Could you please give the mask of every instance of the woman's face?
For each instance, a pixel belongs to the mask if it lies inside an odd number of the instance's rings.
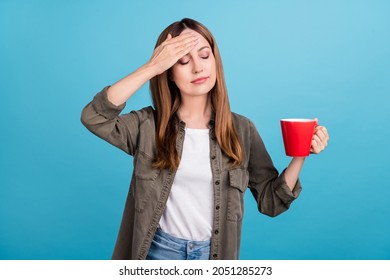
[[[171,69],[171,78],[175,83],[179,89],[182,96],[185,95],[193,96],[206,95],[214,87],[216,80],[216,70],[215,59],[211,47],[206,39],[198,33],[190,29],[186,29],[181,33],[195,32],[200,38],[199,42],[191,51],[176,62]]]

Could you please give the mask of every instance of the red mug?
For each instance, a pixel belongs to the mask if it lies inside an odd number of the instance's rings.
[[[309,156],[311,144],[314,132],[314,130],[317,125],[317,121],[313,119],[280,119],[283,139],[285,150],[287,156],[296,157],[304,157]]]

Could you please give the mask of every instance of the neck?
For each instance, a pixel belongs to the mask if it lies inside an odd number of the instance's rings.
[[[210,120],[211,116],[211,107],[210,100],[208,95],[201,96],[189,96],[191,97],[185,96],[182,100],[181,105],[178,112],[180,119],[186,123],[186,127],[191,128],[197,128],[199,129],[208,128],[208,124]]]

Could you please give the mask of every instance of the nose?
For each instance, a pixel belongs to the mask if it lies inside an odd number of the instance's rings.
[[[200,58],[196,58],[194,59],[193,60],[193,72],[196,74],[203,72],[203,68],[202,64],[200,60]]]

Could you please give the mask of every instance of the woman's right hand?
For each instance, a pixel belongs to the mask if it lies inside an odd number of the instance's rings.
[[[186,32],[174,38],[169,33],[165,41],[156,48],[149,62],[142,66],[132,73],[113,84],[108,90],[108,100],[115,105],[118,106],[125,102],[143,85],[153,77],[162,73],[171,67],[182,57],[190,52],[198,42],[200,36],[193,32]]]
[[[158,75],[169,69],[171,67],[181,58],[190,52],[196,45],[199,41],[199,35],[192,32],[187,32],[174,38],[169,34],[164,42],[159,45],[154,51],[152,56],[148,64],[154,68],[157,76]]]

